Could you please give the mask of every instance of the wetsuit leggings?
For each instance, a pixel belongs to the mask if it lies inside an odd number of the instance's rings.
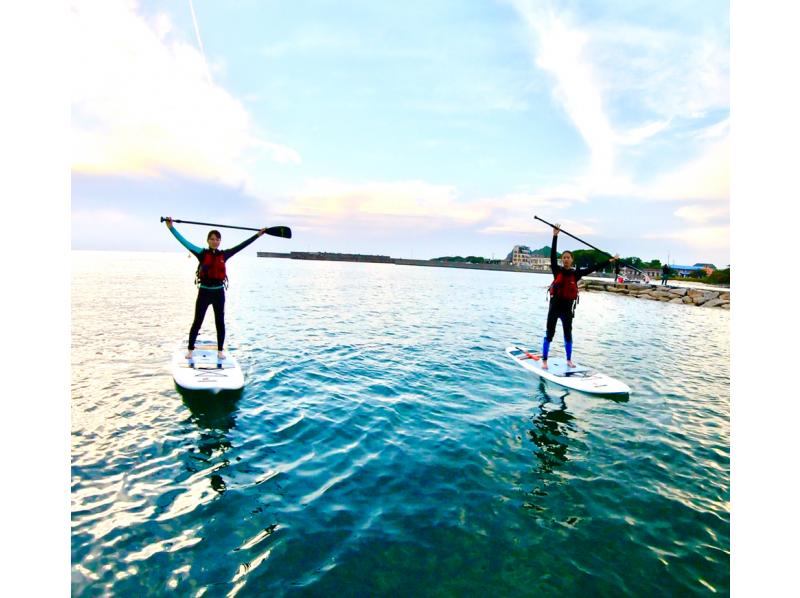
[[[565,301],[551,300],[547,317],[546,332],[543,347],[543,358],[547,360],[549,351],[549,346],[553,339],[555,334],[556,323],[560,319],[562,323],[567,359],[571,359],[572,347],[572,322],[573,318],[572,305],[573,301]]]
[[[194,319],[190,330],[188,348],[190,350],[194,350],[198,334],[209,305],[213,306],[217,336],[217,349],[222,352],[225,338],[224,310],[225,298],[225,292],[224,288],[213,289],[199,288],[196,302]]]

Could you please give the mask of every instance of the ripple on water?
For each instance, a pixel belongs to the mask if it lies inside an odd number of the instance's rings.
[[[236,257],[227,302],[229,336],[249,380],[242,393],[209,397],[178,393],[166,370],[170,353],[184,342],[195,289],[174,283],[192,277],[192,262],[177,254],[110,254],[73,252],[72,445],[72,589],[76,595],[134,594],[231,595],[703,595],[729,592],[729,417],[728,314],[588,293],[581,301],[575,322],[575,358],[626,380],[634,390],[627,403],[588,397],[541,384],[507,360],[503,348],[514,341],[537,347],[547,310],[542,298],[548,277],[365,264],[306,263]],[[131,285],[159,289],[159,294],[130,293]],[[557,336],[552,351],[563,352],[563,340]]]

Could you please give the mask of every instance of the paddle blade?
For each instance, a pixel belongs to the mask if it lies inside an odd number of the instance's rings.
[[[290,228],[285,226],[278,226],[274,227],[266,228],[266,234],[273,236],[290,239],[292,237],[292,233]]]

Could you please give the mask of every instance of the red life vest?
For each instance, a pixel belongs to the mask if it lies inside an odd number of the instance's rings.
[[[555,297],[566,300],[576,300],[578,296],[578,291],[577,278],[574,270],[560,271],[555,278],[549,289],[551,297]]]
[[[213,253],[205,248],[197,270],[197,278],[198,282],[203,284],[214,283],[219,284],[225,282],[227,279],[225,264],[225,259],[223,253],[219,251]]]

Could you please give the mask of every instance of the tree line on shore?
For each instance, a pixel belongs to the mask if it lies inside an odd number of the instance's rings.
[[[592,249],[570,251],[574,258],[575,266],[584,268],[609,260],[609,255],[603,252]],[[730,284],[730,268],[713,271],[710,275],[703,270],[699,270],[690,277],[685,279],[717,284]],[[483,264],[500,264],[503,260],[486,258],[478,256],[444,256],[431,259],[431,261],[438,261]],[[636,256],[621,257],[621,262],[642,270],[647,269],[660,269],[664,266],[659,259],[653,259],[647,262]],[[532,254],[549,257],[551,246],[545,246],[540,249],[531,251]],[[557,256],[561,257],[561,252],[557,252]]]
[[[592,249],[587,250],[574,250],[572,252],[576,265],[580,267],[588,267],[605,261],[609,258],[608,254]],[[496,259],[490,259],[478,256],[444,256],[442,257],[432,258],[431,261],[437,261],[484,264],[498,264],[504,260]],[[658,259],[645,262],[637,257],[629,257],[622,260],[640,269],[649,268],[661,268],[662,264]],[[551,249],[550,246],[545,246],[530,253],[549,258]],[[561,258],[561,252],[557,252],[557,256]]]
[[[478,256],[469,256],[465,257],[459,256],[445,256],[441,257],[433,258],[429,261],[436,261],[453,262],[464,263],[487,264],[500,264],[503,260],[495,259],[490,259]]]

